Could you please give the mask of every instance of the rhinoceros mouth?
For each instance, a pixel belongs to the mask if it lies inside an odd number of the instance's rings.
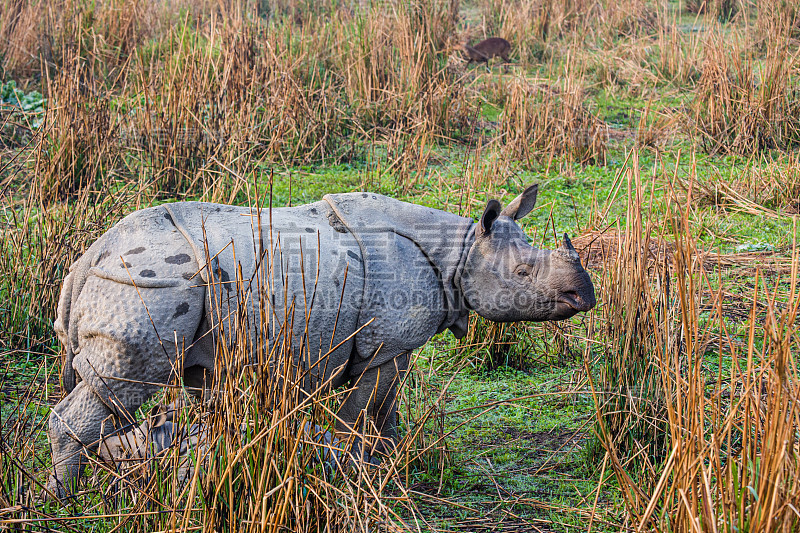
[[[557,300],[559,303],[563,303],[577,312],[587,312],[594,306],[589,304],[575,291],[567,291],[560,294]]]

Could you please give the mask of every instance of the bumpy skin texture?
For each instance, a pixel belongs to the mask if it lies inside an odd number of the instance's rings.
[[[79,476],[84,453],[97,447],[105,421],[110,415],[131,424],[133,412],[159,388],[181,374],[187,386],[198,386],[215,371],[215,343],[248,341],[255,347],[285,341],[278,332],[288,333],[296,368],[303,372],[302,386],[308,391],[348,384],[354,388],[341,407],[337,432],[360,430],[365,412],[389,444],[395,437],[397,383],[406,369],[410,352],[448,328],[458,337],[465,335],[469,309],[498,321],[563,319],[594,306],[594,288],[565,235],[563,248],[551,253],[530,247],[516,221],[534,208],[537,187],[530,187],[501,212],[498,201],[490,201],[479,225],[464,217],[367,193],[329,195],[317,203],[270,211],[194,202],[169,204],[132,213],[103,235],[73,266],[63,285],[55,327],[65,350],[64,387],[70,393],[51,411],[50,428],[54,473],[48,486],[60,496],[70,492]],[[250,339],[236,339],[237,331],[248,331]]]
[[[163,384],[167,384],[181,366],[191,367],[198,364],[213,369],[213,353],[198,354],[189,349],[188,361],[178,361],[178,355],[192,344],[204,311],[204,288],[190,278],[197,270],[191,247],[158,208],[134,213],[101,237],[77,263],[62,291],[62,301],[70,289],[73,296],[76,281],[82,289],[69,305],[69,315],[64,316],[60,305],[55,328],[71,359],[64,372],[66,388],[76,374],[80,380],[70,394],[53,409],[50,418],[50,436],[56,476],[66,482],[75,479],[81,467],[83,445],[96,447],[104,421],[110,414],[132,423],[132,413]],[[51,480],[51,489],[61,491],[55,480]],[[79,273],[86,277],[73,280]]]
[[[78,476],[83,445],[92,448],[100,438],[102,422],[111,414],[130,422],[136,409],[159,388],[186,369],[214,369],[214,350],[208,330],[234,344],[238,309],[246,308],[249,324],[258,324],[259,299],[267,294],[267,328],[250,327],[253,343],[276,336],[288,314],[293,323],[292,345],[299,367],[309,370],[304,385],[307,390],[340,386],[355,379],[362,392],[353,394],[343,404],[339,431],[347,431],[362,424],[359,417],[365,407],[388,438],[394,436],[394,398],[397,379],[407,365],[407,353],[425,343],[432,335],[449,327],[463,333],[467,312],[452,282],[473,223],[468,219],[374,195],[359,194],[333,195],[315,204],[261,212],[261,226],[252,209],[191,202],[150,208],[129,215],[97,241],[75,265],[63,285],[56,328],[66,352],[64,388],[80,380],[68,396],[54,408],[50,421],[55,476],[50,488],[61,493]],[[454,247],[450,238],[454,233],[458,242]]]

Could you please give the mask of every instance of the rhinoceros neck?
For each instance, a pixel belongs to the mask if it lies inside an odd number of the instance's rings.
[[[366,235],[374,235],[390,232],[409,239],[420,249],[438,275],[447,304],[446,316],[440,328],[442,330],[450,327],[468,313],[457,278],[466,258],[466,253],[474,237],[474,223],[472,219],[428,207],[403,202],[373,193],[346,193],[342,194],[325,195],[324,199],[351,233],[359,239]]]
[[[452,281],[452,292],[456,300],[459,312],[453,323],[447,326],[459,340],[466,335],[468,326],[468,317],[471,307],[466,299],[464,290],[462,288],[462,280],[463,272],[467,259],[470,250],[475,241],[477,224],[473,222],[470,227],[465,236],[459,262],[455,270]]]
[[[462,305],[468,312],[471,308],[464,295],[464,292],[462,288],[463,272],[469,252],[476,239],[476,234],[477,224],[473,222],[464,240],[464,244],[457,268],[453,279],[453,283],[459,295]]]

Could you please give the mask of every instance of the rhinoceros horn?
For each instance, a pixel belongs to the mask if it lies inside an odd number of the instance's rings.
[[[579,261],[579,255],[578,253],[572,244],[567,234],[565,232],[562,242],[561,246],[557,249],[557,253],[564,259],[570,262],[575,262]]]

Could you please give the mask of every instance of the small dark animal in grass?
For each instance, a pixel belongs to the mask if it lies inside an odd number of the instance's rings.
[[[501,57],[506,63],[510,62],[509,54],[511,47],[510,43],[506,40],[501,38],[493,37],[480,42],[474,46],[464,45],[464,51],[469,63],[474,62],[478,63],[483,62],[487,63],[487,69],[489,60],[495,57]]]
[[[51,491],[62,497],[74,491],[88,452],[94,451],[103,435],[102,422],[109,417],[129,420],[141,405],[182,369],[184,384],[202,391],[209,377],[224,376],[224,368],[216,368],[220,345],[263,347],[266,351],[287,339],[301,377],[298,385],[308,394],[346,386],[351,389],[338,410],[335,432],[354,437],[349,454],[363,451],[356,432],[369,418],[384,439],[365,454],[384,454],[397,437],[396,388],[409,365],[409,355],[435,335],[449,328],[459,339],[465,335],[470,311],[497,322],[562,320],[595,307],[594,287],[567,235],[556,251],[533,248],[517,221],[533,210],[538,192],[534,184],[503,209],[498,200],[489,200],[479,221],[365,192],[325,195],[321,201],[303,206],[267,210],[194,202],[172,203],[133,212],[98,239],[71,268],[63,284],[54,328],[64,348],[63,385],[68,394],[53,408],[49,421],[54,472],[48,484]]]

